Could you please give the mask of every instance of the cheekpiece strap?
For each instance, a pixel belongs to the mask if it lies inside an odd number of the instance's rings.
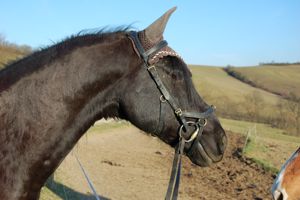
[[[134,31],[131,31],[129,34],[131,39],[133,40],[133,46],[134,44],[136,48],[139,53],[139,54],[147,65],[148,65],[148,60],[150,55],[157,52],[158,51],[164,47],[168,45],[167,41],[163,40],[161,41],[156,45],[150,49],[146,51],[144,49],[138,37],[138,33]]]

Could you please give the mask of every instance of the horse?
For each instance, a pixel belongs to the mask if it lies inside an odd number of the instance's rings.
[[[34,200],[39,198],[40,191],[46,180],[55,170],[81,137],[97,120],[111,118],[115,118],[127,120],[143,131],[158,137],[167,144],[175,148],[183,136],[187,140],[201,130],[195,140],[186,142],[183,151],[193,163],[202,167],[208,166],[221,160],[225,150],[227,141],[225,133],[215,113],[207,115],[202,114],[211,108],[198,94],[192,82],[191,73],[183,60],[163,39],[163,33],[170,16],[175,11],[176,7],[167,12],[142,31],[132,31],[132,28],[119,28],[112,31],[84,32],[70,37],[58,43],[35,52],[28,56],[9,65],[0,72],[0,199],[11,200]],[[141,55],[140,49],[144,50]]]
[[[297,148],[299,149],[292,154],[292,155],[285,163],[282,167],[276,178],[272,187],[272,195],[274,200],[300,200],[300,148]]]

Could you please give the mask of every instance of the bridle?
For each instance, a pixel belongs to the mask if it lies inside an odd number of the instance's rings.
[[[210,106],[206,111],[201,113],[195,112],[190,112],[182,111],[161,80],[157,71],[155,64],[149,65],[148,61],[150,56],[155,53],[156,53],[169,44],[164,40],[162,40],[157,44],[151,48],[149,50],[145,51],[138,37],[138,33],[134,31],[130,31],[128,36],[133,42],[134,46],[138,52],[143,61],[143,66],[149,73],[156,85],[161,94],[160,98],[160,102],[164,103],[167,102],[173,110],[176,117],[180,124],[178,132],[179,140],[177,147],[175,148],[175,152],[169,184],[165,200],[173,200],[177,199],[180,179],[181,163],[181,157],[184,152],[184,148],[186,143],[193,143],[189,151],[195,151],[196,145],[199,141],[203,131],[204,127],[207,123],[207,119],[214,111],[214,106]],[[188,130],[187,132],[189,126],[193,126],[195,130],[192,134],[188,135]],[[187,121],[188,118],[195,119],[192,121]]]

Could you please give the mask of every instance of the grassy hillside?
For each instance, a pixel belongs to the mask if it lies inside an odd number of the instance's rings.
[[[278,66],[274,65],[264,65],[266,66],[244,67],[238,67],[230,68],[231,71],[235,73],[238,77],[236,78],[242,79],[257,87],[261,88],[274,93],[279,94],[285,97],[291,97],[291,93],[295,94],[300,99],[300,65],[282,65]]]
[[[250,121],[267,123],[285,130],[287,134],[294,135],[300,135],[300,101],[293,101],[285,99],[282,95],[277,95],[242,81],[228,74],[224,69],[219,67],[199,66],[189,66],[193,74],[193,80],[198,91],[201,95],[209,104],[213,104],[217,106],[217,111],[220,116],[233,119],[245,120]],[[281,86],[288,93],[294,89],[299,89],[300,75],[296,66],[290,66],[288,70],[282,70],[286,76],[291,76],[292,78],[289,82],[290,86],[285,85]],[[265,77],[269,77],[264,81],[276,82],[276,77],[271,78],[271,75],[267,75],[273,70],[267,70]],[[255,68],[252,68],[254,74],[257,69],[257,74],[261,74],[262,78],[264,73],[260,68],[269,68],[269,67],[259,67]],[[236,68],[239,70],[244,70],[244,68]],[[274,86],[274,88],[280,88],[280,86]],[[273,66],[269,69],[276,68],[277,67]],[[234,68],[230,68],[230,70],[237,70]]]
[[[276,117],[278,114],[274,107],[280,102],[286,101],[279,96],[252,86],[248,84],[242,82],[228,75],[223,69],[218,67],[198,66],[189,66],[193,74],[193,80],[197,89],[201,95],[209,104],[213,104],[217,106],[218,112],[224,116],[234,118],[238,118],[249,119],[255,117],[252,115],[256,114],[263,118],[265,122],[269,119]],[[258,98],[259,102],[254,102],[256,101],[252,97]]]
[[[265,100],[272,104],[276,103],[280,98],[278,96],[257,88],[250,86],[247,84],[233,78],[226,73],[223,69],[219,67],[197,66],[190,66],[193,76],[193,80],[195,84],[197,89],[206,96],[213,98],[225,97],[235,102],[239,102],[243,100],[244,96],[252,92],[259,92],[263,96]]]

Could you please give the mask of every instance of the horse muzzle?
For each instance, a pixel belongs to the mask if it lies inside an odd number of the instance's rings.
[[[210,166],[211,164],[219,162],[222,160],[226,148],[227,140],[226,135],[224,134],[220,134],[222,135],[220,141],[215,143],[214,141],[207,140],[204,135],[200,135],[193,143],[189,144],[186,145],[185,150],[186,155],[188,156],[193,163],[199,166],[204,167]]]

